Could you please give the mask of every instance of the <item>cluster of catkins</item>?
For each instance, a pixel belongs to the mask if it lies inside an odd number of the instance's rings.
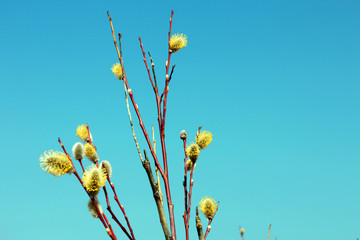
[[[188,172],[189,170],[190,172],[192,168],[194,164],[194,168],[199,155],[201,150],[205,149],[211,142],[212,140],[212,136],[211,132],[206,131],[202,131],[197,133],[196,139],[196,143],[192,143],[186,147],[186,153],[190,159],[186,163]],[[182,139],[186,139],[187,135],[186,131],[183,130],[180,134],[180,138]]]
[[[86,156],[93,164],[85,171],[83,172],[82,183],[90,197],[95,197],[100,191],[105,184],[106,180],[112,176],[112,169],[110,163],[105,160],[99,164],[99,158],[95,147],[92,143],[92,137],[86,125],[81,125],[76,130],[76,135],[83,141],[75,143],[72,149],[73,158],[80,161]],[[58,177],[64,174],[72,174],[75,170],[71,158],[64,153],[51,150],[45,152],[40,158],[40,167],[46,172]],[[98,217],[98,213],[94,205],[92,200],[89,200],[88,205],[89,210],[92,216],[96,218]],[[102,214],[102,209],[97,199],[95,201],[100,212]]]

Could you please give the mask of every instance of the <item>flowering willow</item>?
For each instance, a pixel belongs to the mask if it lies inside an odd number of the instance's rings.
[[[172,55],[187,46],[187,36],[181,33],[171,35],[173,12],[172,10],[167,42],[168,48],[164,80],[163,84],[157,81],[155,70],[155,64],[149,52],[148,52],[151,63],[151,72],[147,59],[141,37],[139,37],[140,47],[150,83],[154,92],[156,101],[156,113],[158,126],[161,151],[156,151],[155,132],[153,128],[151,141],[138,106],[128,80],[124,66],[121,45],[121,33],[116,37],[111,17],[108,12],[109,21],[118,59],[116,63],[112,65],[111,70],[117,80],[113,83],[123,85],[124,89],[126,105],[128,112],[132,133],[141,163],[147,175],[156,205],[161,226],[166,240],[177,240],[175,224],[174,206],[170,189],[169,175],[165,137],[165,124],[169,89],[175,66],[169,67]],[[58,177],[67,173],[73,173],[89,197],[87,204],[88,210],[93,217],[100,220],[107,233],[112,240],[117,240],[115,232],[107,218],[100,200],[101,192],[103,192],[107,207],[107,212],[120,228],[129,240],[136,240],[135,235],[124,208],[115,190],[115,185],[111,180],[114,173],[109,161],[101,160],[101,153],[95,145],[87,123],[76,127],[76,134],[82,142],[75,143],[72,148],[72,155],[76,163],[81,165],[82,171],[82,178],[78,173],[70,156],[59,138],[58,140],[64,152],[45,152],[40,159],[40,166],[47,172]],[[200,132],[200,127],[194,142],[187,146],[187,133],[184,129],[180,134],[180,138],[183,142],[185,158],[184,163],[184,178],[185,210],[183,216],[186,234],[186,240],[189,240],[189,225],[191,206],[192,187],[194,183],[193,175],[196,162],[199,157],[200,151],[204,150],[212,141],[212,134],[207,131]],[[129,103],[129,98],[134,110],[148,148],[142,152],[134,130]],[[218,203],[215,210],[212,198],[200,202],[200,208],[209,219],[208,227],[217,211]],[[120,209],[126,222],[126,226],[117,217],[112,209],[107,187],[111,188],[115,202]],[[92,164],[85,170],[83,164],[84,155]],[[203,225],[197,213],[196,220],[196,229]],[[205,239],[209,231],[204,234],[200,233],[199,239]],[[150,160],[154,160],[155,172],[151,167]],[[124,161],[121,154],[116,160]],[[121,141],[121,138],[115,138],[116,142]],[[186,180],[189,171],[190,181]],[[131,180],[124,183],[131,183]]]

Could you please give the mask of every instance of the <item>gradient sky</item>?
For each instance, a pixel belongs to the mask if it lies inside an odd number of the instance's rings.
[[[198,125],[213,133],[213,143],[200,154],[194,177],[193,206],[197,205],[203,196],[211,196],[221,203],[207,239],[240,239],[239,224],[245,229],[245,240],[263,240],[267,238],[268,225],[272,224],[270,239],[287,240],[314,239],[341,240],[354,240],[360,236],[360,115],[359,111],[360,67],[360,2],[356,0],[268,1],[260,0],[188,1],[87,1],[1,0],[0,5],[0,108],[1,115],[0,138],[3,171],[0,178],[3,185],[0,196],[0,240],[109,239],[100,222],[92,218],[87,210],[87,196],[74,176],[54,177],[40,169],[38,159],[45,150],[60,150],[57,140],[59,136],[68,150],[79,140],[74,132],[78,125],[89,123],[101,159],[109,160],[113,167],[113,181],[131,222],[137,239],[164,239],[148,181],[137,154],[131,135],[125,103],[122,83],[114,78],[110,68],[117,60],[106,12],[110,11],[116,31],[123,34],[123,53],[128,80],[149,132],[152,124],[157,125],[154,95],[142,59],[138,39],[141,35],[144,46],[153,56],[160,85],[163,86],[167,53],[167,35],[171,9],[174,10],[173,33],[185,33],[188,37],[188,46],[172,56],[171,62],[176,65],[169,93],[166,128],[170,181],[174,204],[178,239],[184,239],[183,213],[184,201],[182,184],[183,176],[183,151],[179,133],[183,128],[187,130],[190,142],[194,140]],[[191,240],[196,238],[193,210],[190,221]],[[135,118],[136,131],[142,148],[146,146]],[[113,221],[119,240],[126,238]]]

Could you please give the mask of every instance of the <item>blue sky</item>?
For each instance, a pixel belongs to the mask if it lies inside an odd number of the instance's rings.
[[[108,160],[113,164],[114,178],[119,197],[130,219],[137,239],[159,239],[163,238],[149,184],[137,154],[131,135],[121,82],[115,79],[109,68],[117,61],[106,12],[110,11],[116,31],[123,34],[123,52],[127,76],[148,131],[157,123],[154,97],[141,56],[138,39],[141,35],[146,52],[150,51],[155,61],[158,79],[164,79],[170,9],[174,9],[173,33],[185,33],[188,37],[188,46],[172,56],[171,62],[176,65],[169,94],[166,128],[166,143],[168,149],[170,180],[175,210],[178,239],[184,239],[183,215],[183,153],[179,133],[183,128],[188,131],[190,141],[194,140],[198,125],[213,133],[213,143],[201,153],[195,172],[192,206],[196,206],[203,196],[210,196],[221,202],[208,239],[240,239],[238,225],[246,228],[245,239],[259,240],[266,239],[268,227],[272,223],[271,239],[355,239],[360,236],[360,160],[360,116],[359,112],[360,48],[360,1],[230,1],[105,1],[9,1],[5,0],[0,2],[0,109],[2,113],[0,129],[0,143],[3,160],[3,172],[0,179],[4,186],[0,199],[0,234],[2,240],[43,239],[108,239],[99,221],[92,218],[87,210],[87,197],[74,176],[53,177],[40,169],[38,159],[45,150],[61,150],[56,140],[60,136],[68,151],[78,140],[74,131],[79,124],[89,123],[101,159]],[[192,211],[190,223],[191,240],[197,238]],[[147,146],[136,123],[141,149]],[[126,238],[112,221],[119,239]]]

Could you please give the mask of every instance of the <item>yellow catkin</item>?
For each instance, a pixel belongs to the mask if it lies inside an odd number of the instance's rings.
[[[90,201],[89,199],[88,204],[88,209],[90,213],[94,218],[98,218],[98,213],[96,208],[91,199]],[[102,206],[101,206],[100,202],[96,199],[94,200],[100,212],[101,215],[103,212]]]
[[[103,160],[105,161],[100,162],[102,163],[100,164],[103,169],[105,169],[107,175],[110,177],[112,176],[112,169],[111,165],[109,161]]]
[[[43,155],[42,154],[39,160],[40,160],[40,167],[46,172],[58,177],[64,174],[71,173],[73,169],[72,163],[71,162],[64,153],[56,151],[51,150],[49,151],[45,151]]]
[[[82,177],[83,184],[87,191],[91,196],[94,196],[98,194],[101,189],[105,184],[106,180],[106,174],[104,169],[100,168],[99,168],[95,165],[91,165],[83,174],[83,179]]]
[[[191,160],[188,160],[186,163],[187,171],[191,171],[192,168],[194,164]]]
[[[99,160],[99,158],[95,149],[91,144],[87,143],[84,146],[85,150],[85,154],[90,161],[94,163]]]
[[[210,197],[203,197],[199,204],[200,206],[200,210],[202,211],[206,218],[211,219],[214,217],[215,212],[217,205],[215,201],[215,200]]]
[[[123,80],[123,71],[121,65],[118,63],[117,63],[113,65],[111,69],[117,79],[122,80]]]
[[[170,43],[170,49],[173,54],[182,48],[187,46],[187,36],[183,34],[174,34],[170,39],[169,45]]]
[[[186,153],[193,162],[195,162],[197,159],[200,152],[200,150],[199,146],[195,143],[191,143],[190,145],[186,147]]]
[[[211,132],[205,131],[203,131],[199,133],[196,138],[196,141],[200,148],[200,150],[204,149],[205,148],[210,144],[212,140],[212,136]]]
[[[87,142],[88,138],[89,140],[89,135],[86,125],[80,125],[76,130],[76,134],[83,142]]]

